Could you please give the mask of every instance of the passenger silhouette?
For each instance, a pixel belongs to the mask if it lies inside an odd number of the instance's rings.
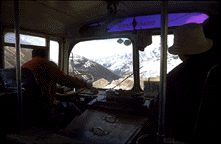
[[[207,75],[207,71],[208,71],[215,65],[220,63],[220,58],[217,45],[219,39],[214,34],[218,25],[219,21],[216,21],[211,18],[210,20],[206,20],[204,24],[205,28],[203,30],[202,24],[192,23],[186,24],[179,27],[174,31],[174,45],[168,49],[169,53],[173,54],[178,55],[183,62],[180,64],[167,74],[166,80],[166,84],[165,123],[165,133],[166,137],[174,138],[180,141],[185,141],[189,142],[193,140],[194,128],[200,103],[202,87]],[[151,123],[154,130],[157,131],[156,127],[158,118],[159,98],[158,96],[155,100],[155,103],[153,113],[153,121],[149,123]]]

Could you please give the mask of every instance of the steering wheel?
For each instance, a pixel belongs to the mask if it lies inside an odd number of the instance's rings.
[[[87,89],[86,87],[78,91],[65,94],[61,94],[57,92],[56,91],[56,96],[67,97],[68,96],[70,96],[68,97],[73,96],[80,93],[81,92]],[[84,73],[82,74],[76,74],[71,76],[74,77],[82,75],[86,75],[90,77],[92,79],[87,79],[90,80],[93,82],[94,80],[93,76],[89,74]]]

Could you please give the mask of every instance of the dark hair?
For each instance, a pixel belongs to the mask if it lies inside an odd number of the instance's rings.
[[[42,58],[47,58],[47,51],[43,49],[34,49],[32,52],[32,58],[36,57],[37,56],[41,57]]]

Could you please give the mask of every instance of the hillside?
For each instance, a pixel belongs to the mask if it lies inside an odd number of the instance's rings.
[[[68,67],[72,69],[70,70],[69,68],[69,74],[72,75],[79,73],[85,73],[90,74],[94,77],[94,81],[96,81],[102,78],[106,79],[108,82],[112,82],[112,80],[115,80],[120,78],[121,77],[117,75],[112,72],[103,66],[99,64],[84,57],[76,55],[73,56],[76,57],[72,60],[70,60],[69,64],[71,65]]]
[[[4,54],[5,60],[5,68],[17,67],[16,66],[16,48],[14,47],[5,46],[4,48],[5,48]],[[22,48],[21,51],[21,65],[28,61],[32,59],[32,49]],[[22,36],[21,35],[20,44],[22,44],[31,45],[35,43],[36,43],[36,41],[34,42],[28,39],[28,37]],[[6,35],[5,42],[11,43],[15,43],[15,35],[10,33]]]
[[[78,72],[82,73],[86,73],[90,74],[94,77],[94,81],[95,81],[101,78],[101,77],[105,79],[110,82],[113,80],[119,79],[120,77],[101,65],[95,62],[94,62],[82,57],[83,58],[77,59],[73,60],[75,61],[70,61],[70,65],[69,69],[71,69],[70,75],[74,75],[75,73],[74,74],[73,70],[78,70]],[[5,68],[17,67],[16,66],[16,51],[15,47],[13,47],[5,46],[5,61],[6,59]],[[31,55],[32,49],[21,48],[21,65],[28,61],[32,59],[32,53]]]
[[[16,66],[16,51],[15,47],[11,47],[5,46],[5,50],[4,54],[6,63],[5,64],[5,68],[17,67]],[[28,61],[32,59],[32,53],[31,55],[32,50],[30,49],[23,49],[25,48],[21,49],[21,65]]]
[[[122,55],[120,55],[118,54],[107,57],[100,59],[94,59],[94,61],[100,64],[110,70],[114,73],[122,77],[126,77],[126,76],[131,74],[132,72],[133,74],[133,68],[132,53],[126,53]]]

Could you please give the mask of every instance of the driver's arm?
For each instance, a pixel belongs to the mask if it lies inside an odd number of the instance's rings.
[[[52,79],[57,83],[63,86],[66,86],[70,88],[87,87],[88,87],[87,81],[86,83],[83,79],[76,78],[78,77],[73,77],[64,73],[54,62],[50,61],[48,61],[49,70],[51,79]]]

